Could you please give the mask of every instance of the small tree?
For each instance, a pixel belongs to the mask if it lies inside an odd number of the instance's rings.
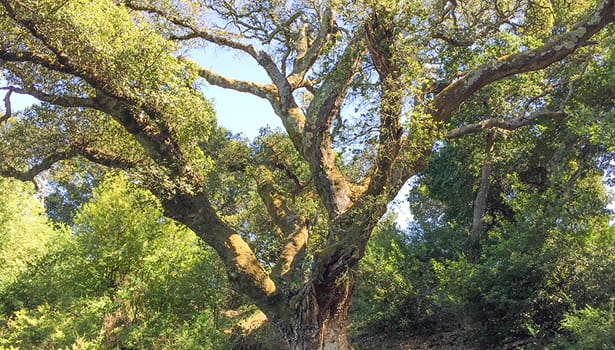
[[[128,170],[161,200],[166,215],[188,226],[221,256],[233,288],[249,297],[276,325],[292,349],[350,349],[346,328],[357,267],[372,231],[403,184],[426,165],[434,142],[444,137],[456,137],[494,127],[512,130],[542,117],[565,116],[564,105],[545,110],[550,88],[568,77],[568,71],[535,72],[540,85],[529,94],[508,102],[509,109],[475,116],[464,125],[452,117],[457,108],[486,86],[516,74],[541,71],[601,37],[598,32],[615,20],[614,1],[598,1],[594,6],[554,9],[547,1],[403,1],[297,1],[279,2],[106,0],[30,1],[1,0],[0,25],[3,38],[0,54],[9,100],[12,93],[30,94],[44,103],[14,118],[7,107],[0,143],[0,174],[27,180],[61,160],[79,156],[107,166]],[[195,87],[200,78],[214,85],[255,95],[268,101],[283,124],[286,133],[264,136],[253,151],[220,137],[210,105]],[[271,82],[263,84],[229,78],[202,67],[177,53],[211,44],[222,46],[252,58],[266,73]],[[228,185],[255,191],[263,204],[252,205],[250,191],[227,191]],[[272,226],[263,221],[263,215],[240,215],[247,210],[262,208]]]

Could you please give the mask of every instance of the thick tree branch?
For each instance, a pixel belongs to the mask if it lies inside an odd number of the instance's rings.
[[[377,148],[375,160],[368,172],[369,181],[366,190],[366,194],[374,194],[382,192],[382,190],[390,185],[391,181],[395,180],[393,174],[394,166],[400,166],[397,162],[398,157],[402,148],[402,140],[403,130],[400,124],[400,120],[403,102],[401,97],[397,97],[389,96],[389,98],[385,98],[381,104],[381,109],[380,113],[381,123],[379,133],[379,143]],[[399,94],[400,90],[387,92],[394,94]]]
[[[65,107],[84,107],[98,110],[112,116],[117,121],[142,144],[150,156],[156,161],[162,162],[168,166],[177,166],[176,161],[183,160],[183,156],[172,153],[174,149],[179,149],[177,145],[173,148],[168,146],[173,144],[165,138],[162,134],[153,130],[142,113],[130,108],[99,91],[95,98],[84,98],[72,96],[68,96],[54,95],[46,93],[34,88],[6,87],[11,91],[17,93],[30,95],[42,101],[55,105]],[[127,167],[128,163],[120,162],[117,157],[115,162],[123,167]],[[85,152],[84,156],[94,159],[96,155]]]
[[[494,132],[490,132],[487,137],[485,158],[481,167],[479,187],[473,205],[473,213],[471,226],[469,232],[469,240],[470,244],[469,257],[472,261],[476,262],[480,257],[480,235],[483,227],[485,211],[487,204],[487,198],[490,184],[491,162],[491,154],[493,150],[495,142],[495,137]]]
[[[33,181],[36,176],[42,172],[51,168],[57,162],[75,157],[77,154],[74,150],[70,149],[50,154],[40,160],[35,164],[31,166],[28,170],[22,171],[8,165],[0,163],[0,176],[7,177],[11,177],[23,181]]]
[[[317,34],[314,40],[308,45],[305,30],[305,28],[301,34],[305,42],[302,49],[298,50],[293,67],[293,70],[288,79],[295,88],[299,86],[303,80],[306,74],[316,61],[320,55],[329,38],[334,28],[334,16],[333,12],[330,8],[326,8],[321,18]]]
[[[274,189],[272,175],[268,169],[261,167],[261,172],[263,176],[258,182],[258,192],[267,210],[275,225],[283,232],[286,237],[285,241],[277,262],[272,271],[272,277],[287,280],[300,281],[303,272],[301,265],[305,256],[305,251],[309,234],[308,220],[303,216],[294,214],[290,209],[283,195],[279,193]]]
[[[271,274],[273,278],[289,281],[301,284],[304,278],[303,264],[305,260],[309,235],[309,228],[306,219],[303,223],[297,227],[296,231],[287,236],[279,256],[278,260],[272,270]]]
[[[615,20],[615,0],[604,0],[599,2],[599,7],[584,21],[578,23],[571,30],[546,44],[533,50],[501,57],[490,63],[474,70],[449,85],[437,95],[435,96],[431,113],[436,121],[447,121],[454,110],[476,91],[491,83],[511,75],[543,69],[551,64],[560,60],[574,52],[578,48],[588,44],[588,40],[602,28]]]
[[[483,120],[477,123],[464,126],[451,130],[446,134],[446,138],[453,139],[459,138],[465,135],[478,132],[486,129],[495,128],[507,130],[511,131],[521,127],[529,125],[537,119],[544,117],[551,118],[561,118],[566,116],[566,113],[561,111],[539,111],[518,119],[506,118],[492,118]]]
[[[349,182],[338,168],[335,162],[335,153],[332,147],[330,129],[333,121],[339,110],[354,76],[358,69],[364,53],[363,31],[359,31],[355,37],[349,42],[343,53],[316,93],[307,110],[307,125],[302,138],[303,142],[301,149],[307,151],[306,158],[309,162],[314,179],[316,188],[331,217],[335,217],[347,209],[352,202],[353,191]]]
[[[269,100],[271,103],[275,103],[274,98],[277,93],[275,85],[269,84],[265,85],[247,81],[237,80],[218,74],[206,68],[199,68],[198,71],[200,76],[206,80],[209,83],[223,88],[230,89],[240,92],[247,93]]]
[[[373,194],[380,193],[388,185],[392,175],[392,168],[398,156],[401,146],[403,131],[400,121],[403,107],[403,95],[404,87],[401,80],[401,72],[394,53],[397,33],[386,24],[386,14],[380,15],[374,11],[366,25],[366,45],[373,63],[380,77],[380,94],[379,115],[380,119],[379,132],[379,142],[375,161],[368,172],[369,182],[366,194]]]
[[[286,200],[282,194],[275,190],[273,182],[273,174],[263,166],[258,168],[262,176],[257,183],[257,190],[274,224],[286,235],[288,235],[294,232],[299,216],[294,214],[287,205]]]
[[[373,12],[365,26],[365,41],[371,58],[375,68],[379,75],[382,82],[386,81],[390,76],[393,70],[397,69],[393,59],[394,41],[397,40],[396,35],[390,27],[385,23],[383,23],[385,17],[381,17],[378,13]]]
[[[281,295],[274,282],[259,262],[252,250],[244,240],[231,228],[220,219],[211,205],[205,193],[201,192],[192,194],[178,192],[170,197],[163,197],[162,203],[165,210],[165,215],[175,219],[191,228],[195,233],[209,245],[214,248],[227,268],[229,280],[234,289],[250,296],[257,305],[264,310],[271,310],[275,305],[275,295]]]
[[[108,96],[101,92],[97,92],[95,108],[109,115],[115,120],[142,145],[148,155],[153,161],[169,170],[172,177],[195,176],[191,172],[172,131],[164,128],[160,128],[152,122],[150,116],[137,108],[126,105],[118,100]],[[200,180],[193,177],[195,187]]]

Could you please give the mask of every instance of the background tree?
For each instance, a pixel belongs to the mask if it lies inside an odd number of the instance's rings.
[[[1,179],[0,184],[0,193],[2,197],[0,204],[0,263],[3,267],[0,277],[0,290],[4,292],[10,285],[16,282],[24,271],[41,256],[47,252],[49,246],[55,240],[60,238],[62,234],[54,231],[43,214],[43,208],[28,184],[9,179]],[[7,299],[3,299],[3,307],[15,300],[9,295],[5,295]],[[7,318],[9,314],[4,308],[0,310],[3,319]]]
[[[1,345],[19,348],[150,348],[205,349],[229,347],[231,343],[224,331],[231,326],[222,312],[227,303],[228,291],[222,268],[214,252],[204,247],[199,239],[190,231],[163,217],[159,203],[147,192],[130,183],[124,176],[107,176],[94,191],[92,199],[79,209],[70,235],[65,231],[55,232],[48,223],[45,237],[48,242],[37,255],[32,249],[22,249],[21,252],[30,253],[29,262],[10,283],[5,283],[0,290],[0,305],[5,321],[0,328]],[[14,271],[3,269],[1,276],[4,280],[14,275]],[[0,252],[6,254],[16,247],[3,246]],[[32,239],[37,235],[27,236],[28,232],[24,230],[25,238]]]
[[[253,300],[277,326],[292,349],[349,349],[346,328],[357,267],[372,231],[401,187],[413,175],[424,169],[435,142],[445,136],[457,137],[491,127],[514,129],[531,123],[539,117],[566,116],[566,102],[549,109],[550,87],[559,83],[540,71],[588,45],[600,46],[605,34],[600,31],[615,19],[613,0],[578,4],[570,14],[552,10],[533,1],[503,1],[486,4],[480,1],[269,2],[117,1],[1,1],[0,26],[4,38],[0,52],[8,93],[30,94],[44,103],[14,117],[8,108],[3,119],[0,174],[28,180],[57,162],[79,156],[96,163],[126,170],[161,200],[165,214],[189,227],[218,253],[227,269],[230,285]],[[221,140],[210,105],[195,87],[201,77],[209,83],[258,96],[269,101],[285,127],[284,143],[251,154],[234,140]],[[198,66],[180,54],[211,42],[245,54],[265,71],[271,82],[263,84],[232,79]],[[453,115],[471,96],[505,78],[528,72],[540,84],[534,93],[502,97],[505,109],[478,114],[469,124]],[[256,191],[275,231],[260,231],[250,218],[231,215],[246,210],[246,203],[236,199],[243,193],[230,193],[219,184],[251,185],[245,189]],[[235,164],[226,159],[227,154],[240,154],[248,162]],[[561,71],[562,82],[571,72]]]
[[[615,280],[609,277],[613,246],[612,213],[604,208],[612,199],[605,191],[603,181],[609,183],[613,173],[613,144],[610,135],[614,119],[611,74],[613,45],[607,43],[602,52],[590,51],[560,65],[548,68],[544,72],[551,76],[560,74],[556,70],[576,71],[575,78],[558,83],[548,102],[552,106],[566,102],[570,109],[564,120],[542,119],[527,128],[512,133],[500,130],[496,133],[492,148],[488,153],[484,147],[489,141],[483,134],[444,143],[435,151],[429,165],[419,176],[411,197],[412,207],[425,242],[434,248],[434,265],[445,302],[457,310],[460,323],[481,333],[479,338],[489,346],[500,345],[507,340],[532,337],[532,341],[552,341],[552,337],[563,329],[589,334],[587,339],[578,334],[580,344],[594,337],[585,327],[593,323],[597,330],[609,323],[607,319],[600,325],[601,312],[610,309],[609,300]],[[499,93],[510,94],[519,88],[518,81],[510,80],[487,94],[477,93],[458,114],[464,118],[472,118],[480,107],[495,110],[503,108],[493,96]],[[481,213],[482,229],[473,237],[474,218],[472,214],[484,183],[482,175],[486,157],[490,160],[487,192]],[[603,92],[604,103],[587,98],[601,93],[586,87],[589,81]],[[574,313],[573,322],[564,321],[566,313]],[[587,122],[595,115],[603,116],[595,124]],[[472,249],[474,238],[480,243],[478,253]],[[594,66],[588,63],[597,57],[604,62]],[[576,307],[589,309],[575,314]]]

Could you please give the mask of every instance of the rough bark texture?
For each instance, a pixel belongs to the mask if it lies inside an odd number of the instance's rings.
[[[291,350],[346,350],[353,349],[347,336],[348,314],[351,303],[354,286],[354,279],[348,276],[340,277],[335,293],[331,295],[330,287],[323,289],[314,284],[306,285],[299,294],[292,299],[286,315],[275,322],[287,341]]]

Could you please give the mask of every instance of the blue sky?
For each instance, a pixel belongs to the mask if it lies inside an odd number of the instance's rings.
[[[258,135],[259,129],[266,126],[274,128],[283,126],[274,112],[268,101],[248,94],[205,84],[203,90],[204,95],[212,100],[218,120],[220,125],[236,133],[242,133],[251,139]],[[270,83],[269,79],[265,72],[248,56],[229,52],[230,51],[209,46],[191,55],[194,60],[204,67],[226,76],[236,79],[247,80],[260,83]]]

